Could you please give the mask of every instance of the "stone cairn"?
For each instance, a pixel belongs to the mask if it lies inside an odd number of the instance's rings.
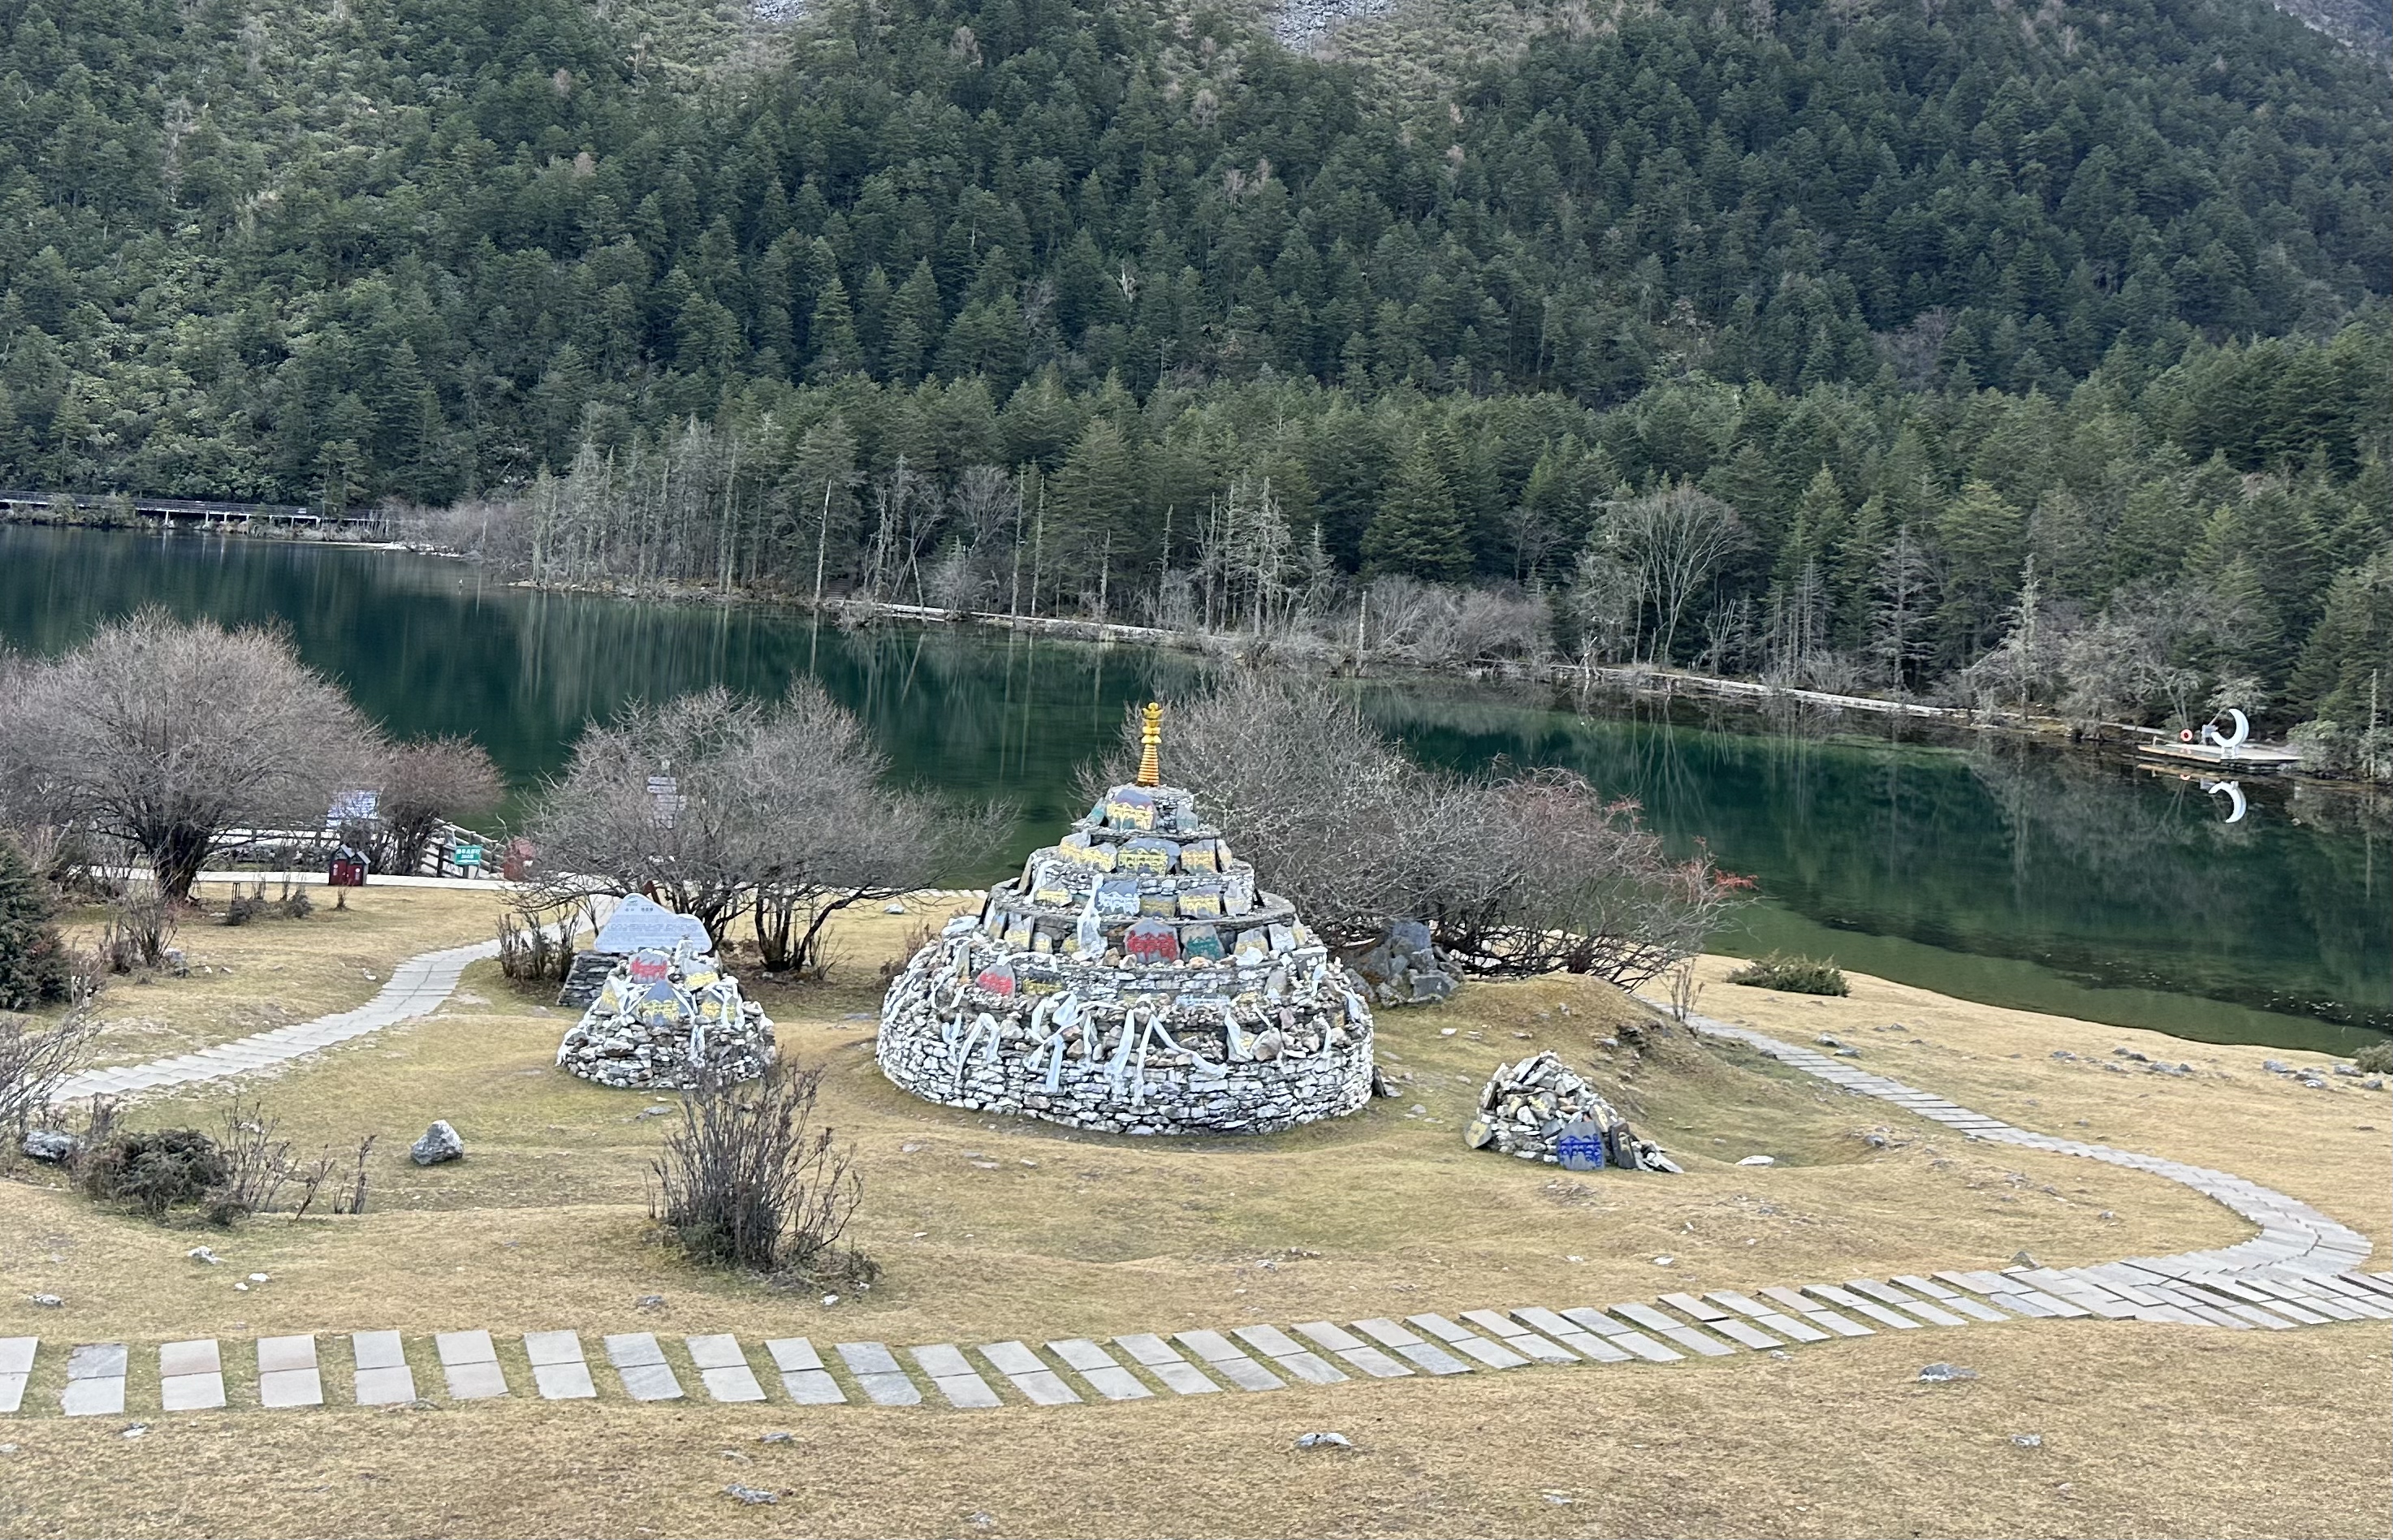
[[[1479,1115],[1469,1126],[1465,1138],[1471,1148],[1489,1148],[1522,1158],[1585,1169],[1609,1167],[1679,1172],[1658,1145],[1635,1136],[1622,1114],[1550,1051],[1515,1064],[1499,1065],[1482,1091]]]
[[[580,1077],[613,1088],[681,1089],[694,1086],[710,1071],[741,1081],[759,1077],[777,1056],[772,1024],[757,1004],[744,999],[738,984],[711,956],[694,955],[678,944],[669,951],[640,949],[628,956],[608,975],[582,1019],[565,1035],[557,1053],[557,1064]]]
[[[1372,1020],[1359,984],[1281,897],[1258,890],[1251,865],[1234,856],[1186,790],[1159,784],[1160,706],[1145,710],[1144,759],[1135,784],[1116,787],[1055,844],[1031,854],[1020,877],[995,884],[977,916],[958,916],[894,978],[883,1007],[876,1058],[891,1081],[932,1102],[1108,1131],[1145,1134],[1271,1131],[1354,1111],[1372,1095]]]

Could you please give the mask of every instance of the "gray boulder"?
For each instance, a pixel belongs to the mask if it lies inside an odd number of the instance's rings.
[[[1450,998],[1459,982],[1459,974],[1435,946],[1428,925],[1416,920],[1397,920],[1379,941],[1348,964],[1368,984],[1375,1002],[1386,1005],[1437,1003]]]
[[[419,1167],[427,1167],[462,1158],[465,1152],[463,1141],[454,1129],[445,1120],[435,1120],[427,1129],[424,1135],[411,1146],[411,1157]]]
[[[32,1129],[25,1134],[21,1145],[22,1153],[31,1159],[58,1165],[71,1159],[76,1151],[77,1142],[74,1135],[63,1129]]]

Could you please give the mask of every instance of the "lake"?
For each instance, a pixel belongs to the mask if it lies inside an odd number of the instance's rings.
[[[1700,840],[1725,868],[1755,877],[1761,896],[1715,945],[1737,955],[1785,947],[1952,995],[2216,1040],[2347,1053],[2393,1029],[2393,840],[2345,792],[2248,780],[2249,814],[2230,825],[2224,798],[2114,758],[1853,714],[1824,716],[1436,682],[1376,682],[1358,686],[1369,712],[1425,762],[1455,767],[1562,764],[1643,804],[1648,820],[1683,852]],[[1112,738],[1131,703],[1202,686],[1199,665],[1178,655],[947,628],[884,625],[849,630],[766,606],[674,606],[517,590],[460,563],[381,551],[194,534],[136,534],[0,525],[0,643],[40,653],[72,646],[102,620],[148,604],[230,622],[283,624],[300,651],[395,735],[469,734],[489,749],[521,793],[562,763],[579,726],[632,700],[717,685],[765,697],[807,672],[867,719],[902,780],[1016,808],[1015,858],[1076,814],[1073,774]]]

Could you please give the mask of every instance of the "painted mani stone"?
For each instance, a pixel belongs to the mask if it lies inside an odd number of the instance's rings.
[[[1069,906],[1072,901],[1072,894],[1054,867],[1043,863],[1037,868],[1031,887],[1031,901],[1041,907],[1058,908]]]
[[[1105,823],[1111,829],[1149,831],[1156,828],[1156,803],[1151,794],[1133,787],[1122,787],[1113,790],[1105,806]]]
[[[1217,929],[1208,923],[1183,927],[1180,938],[1183,957],[1191,959],[1222,960],[1225,955]],[[1183,906],[1187,895],[1183,894]]]
[[[1140,914],[1140,894],[1136,879],[1118,878],[1104,881],[1096,890],[1096,909],[1100,916],[1114,919],[1127,919]]]
[[[1222,891],[1218,884],[1196,884],[1182,887],[1178,892],[1178,912],[1183,918],[1220,918],[1223,912]]]
[[[1140,920],[1130,928],[1125,938],[1124,951],[1131,959],[1144,962],[1172,961],[1180,957],[1179,941],[1173,927],[1151,917]]]
[[[1260,927],[1240,932],[1235,942],[1235,951],[1237,960],[1243,963],[1259,963],[1264,959],[1268,951],[1266,933]]]
[[[1115,846],[1109,843],[1094,842],[1087,833],[1076,832],[1065,837],[1056,848],[1066,860],[1105,870],[1113,869],[1115,863]]]
[[[1009,965],[999,963],[983,970],[974,979],[975,985],[984,991],[1000,996],[1012,996],[1016,992],[1017,983],[1014,972]]]
[[[1159,876],[1171,871],[1179,855],[1179,847],[1170,841],[1153,837],[1139,837],[1130,841],[1120,847],[1116,857],[1116,869],[1123,871]]]
[[[1182,870],[1188,872],[1216,872],[1221,869],[1219,859],[1220,842],[1213,840],[1198,840],[1184,844],[1180,848],[1179,862]]]
[[[1180,913],[1176,894],[1170,891],[1158,889],[1142,892],[1140,898],[1140,913],[1144,916],[1167,919],[1176,918]]]

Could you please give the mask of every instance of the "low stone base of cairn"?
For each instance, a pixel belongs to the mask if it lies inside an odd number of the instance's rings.
[[[1513,1064],[1500,1064],[1481,1093],[1479,1115],[1467,1129],[1467,1143],[1521,1158],[1582,1168],[1614,1168],[1680,1172],[1659,1145],[1635,1136],[1623,1115],[1550,1051]]]

